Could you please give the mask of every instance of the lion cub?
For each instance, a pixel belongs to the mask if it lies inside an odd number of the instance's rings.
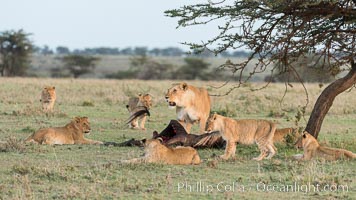
[[[261,152],[259,156],[252,159],[259,161],[266,157],[268,159],[272,158],[276,154],[276,149],[273,143],[273,139],[276,128],[275,124],[271,122],[264,120],[256,120],[252,119],[236,120],[222,116],[217,114],[214,114],[209,117],[206,128],[206,132],[219,131],[223,138],[226,142],[225,154],[220,156],[221,158],[226,160],[235,155],[236,147],[236,143],[247,144],[251,144],[256,143]]]
[[[89,134],[91,129],[89,122],[87,117],[75,117],[71,122],[67,124],[63,127],[56,127],[44,128],[40,129],[28,137],[24,142],[30,142],[38,144],[47,144],[51,145],[58,144],[104,144],[100,141],[96,141],[84,138],[84,134]]]
[[[152,97],[150,94],[146,94],[142,95],[143,94],[138,94],[138,96],[130,98],[128,103],[126,106],[131,115],[139,110],[144,108],[148,110],[152,107]],[[145,130],[145,124],[147,116],[147,114],[144,114],[140,116],[132,120],[132,121],[129,125],[130,128],[137,129],[141,128],[139,129]],[[141,121],[140,126],[138,125],[139,121],[138,123],[139,118]]]
[[[41,97],[40,101],[42,104],[42,110],[45,112],[53,112],[54,104],[56,100],[56,94],[55,87],[53,86],[48,86],[44,87],[41,93]]]
[[[311,159],[316,157],[323,158],[327,160],[335,160],[343,158],[352,159],[352,158],[356,158],[356,154],[355,154],[350,151],[345,150],[343,149],[331,148],[323,146],[321,146],[318,142],[312,135],[305,131],[304,131],[303,135],[299,138],[295,145],[298,148],[303,148],[304,153],[300,156],[296,154],[295,158],[305,160],[311,160]]]
[[[286,138],[287,135],[292,137],[292,141],[294,141],[302,134],[299,134],[298,129],[299,128],[283,128],[279,129],[276,129],[275,133],[273,138],[274,144],[280,143],[281,144],[285,144],[287,143]]]
[[[166,164],[183,165],[200,164],[201,162],[198,152],[194,148],[190,147],[185,147],[179,146],[175,148],[166,147],[162,142],[161,138],[157,139],[153,139],[145,140],[147,139],[142,140],[144,147],[145,154],[144,157],[131,159],[132,160],[125,160],[121,163],[161,163]]]

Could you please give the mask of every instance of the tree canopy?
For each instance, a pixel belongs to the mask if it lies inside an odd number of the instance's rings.
[[[219,1],[208,1],[204,4],[189,5],[176,9],[166,11],[166,16],[178,18],[178,27],[202,25],[214,22],[218,23],[219,34],[207,41],[198,44],[186,42],[193,50],[203,51],[208,49],[217,55],[229,49],[245,48],[251,51],[250,55],[243,62],[233,63],[229,60],[220,67],[232,70],[234,76],[238,81],[238,85],[232,89],[238,87],[243,83],[250,80],[253,75],[267,70],[271,70],[271,76],[282,73],[292,76],[298,80],[303,81],[294,67],[299,58],[312,55],[316,58],[318,66],[325,68],[331,73],[336,74],[344,69],[349,70],[347,75],[331,84],[322,92],[315,105],[308,123],[306,130],[317,138],[324,117],[330,108],[335,97],[340,93],[353,86],[356,82],[356,0],[318,0],[314,1],[292,0],[265,0],[261,1],[251,0]],[[243,75],[247,65],[253,58],[257,58],[257,63],[249,76],[245,77]]]
[[[297,61],[298,57],[313,53],[323,65],[330,67],[330,72],[347,64],[350,65],[351,61],[355,56],[356,46],[356,15],[355,0],[323,1],[324,0],[312,1],[308,1],[296,0],[292,1],[286,0],[266,0],[262,1],[246,0],[237,0],[235,1],[222,1],[218,3],[211,3],[184,6],[179,9],[175,9],[166,11],[167,16],[179,18],[178,23],[178,27],[206,24],[216,21],[219,23],[218,29],[221,31],[217,36],[207,41],[203,41],[202,44],[187,43],[192,49],[201,51],[209,49],[217,54],[229,49],[244,48],[248,49],[252,51],[247,60],[240,63],[228,63],[223,66],[231,68],[236,72],[240,72],[244,70],[246,66],[254,57],[259,58],[255,68],[255,73],[266,69],[266,67],[273,62],[279,62],[283,64],[279,66],[284,68],[283,72],[287,72],[294,76],[298,76],[290,67],[293,62]],[[238,73],[240,79],[243,73]],[[274,72],[281,71],[272,69]]]
[[[25,75],[29,64],[29,57],[33,49],[33,45],[28,36],[31,34],[26,33],[22,30],[15,31],[11,30],[12,31],[5,31],[0,33],[0,70],[1,76],[21,76]]]
[[[199,58],[190,57],[184,59],[185,64],[178,69],[177,74],[177,78],[189,80],[194,80],[196,79],[205,80],[205,79],[209,74],[208,70],[210,64]]]
[[[91,72],[95,67],[95,62],[99,60],[99,58],[90,56],[76,55],[68,55],[61,58],[61,59],[64,63],[65,67],[73,74],[74,78],[78,78],[80,75]]]

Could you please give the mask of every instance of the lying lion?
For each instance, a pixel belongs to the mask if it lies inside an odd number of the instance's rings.
[[[355,154],[350,151],[348,151],[343,149],[331,148],[323,146],[321,146],[318,142],[312,135],[305,131],[304,131],[303,135],[299,138],[295,145],[298,148],[303,148],[303,152],[304,151],[303,155],[299,155],[293,156],[297,159],[308,160],[310,160],[317,157],[319,158],[323,158],[327,160],[335,160],[344,158],[349,159],[356,158],[356,154]]]
[[[150,139],[148,140],[144,139],[142,141],[144,145],[144,149],[145,153],[144,157],[136,158],[129,160],[120,161],[123,163],[161,163],[166,164],[183,165],[200,164],[201,162],[198,152],[194,148],[190,147],[183,147],[181,146],[174,148],[167,147],[161,143],[163,141],[160,139]]]
[[[252,159],[259,161],[266,157],[268,160],[275,155],[276,151],[273,141],[274,133],[276,129],[276,125],[274,123],[264,120],[255,120],[251,119],[241,120],[236,120],[222,116],[217,114],[214,114],[209,117],[206,128],[206,132],[219,131],[223,138],[226,142],[225,154],[220,156],[221,158],[226,160],[235,155],[236,147],[236,143],[247,144],[252,144],[256,143],[261,152],[259,156]]]
[[[84,138],[84,134],[89,134],[91,129],[90,130],[90,125],[87,117],[75,117],[72,121],[63,127],[44,128],[40,129],[26,139],[25,142],[30,142],[38,144],[47,144],[51,145],[58,144],[104,144],[100,141],[96,141]]]

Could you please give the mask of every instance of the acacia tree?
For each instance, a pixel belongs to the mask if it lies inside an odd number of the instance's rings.
[[[203,59],[199,58],[192,57],[188,57],[184,59],[185,64],[178,69],[177,73],[178,79],[194,80],[195,79],[205,79],[203,78],[207,75],[207,71],[208,69],[210,64],[204,61]]]
[[[33,48],[33,44],[28,37],[31,34],[25,33],[22,29],[17,31],[5,31],[0,33],[0,72],[1,76],[21,76],[25,75],[28,65],[30,64],[29,57],[32,52]]]
[[[207,41],[200,44],[186,43],[191,49],[201,51],[209,49],[216,54],[223,52],[228,49],[245,48],[252,51],[244,62],[234,63],[228,61],[220,67],[231,69],[234,77],[238,80],[237,86],[230,89],[232,90],[249,80],[256,73],[270,70],[272,77],[278,71],[294,77],[302,82],[301,78],[293,67],[293,63],[303,56],[315,55],[319,64],[327,68],[330,73],[338,72],[342,69],[348,70],[347,75],[331,83],[320,95],[315,104],[306,127],[307,131],[317,138],[324,118],[331,106],[336,96],[355,85],[356,81],[356,0],[318,0],[314,1],[294,0],[243,0],[227,1],[223,0],[215,3],[208,1],[204,4],[200,4],[184,6],[178,9],[169,10],[165,12],[167,16],[179,18],[178,27],[208,24],[212,22],[219,23],[219,34]],[[257,58],[257,62],[249,76],[243,76],[247,64],[251,62],[253,58]],[[277,66],[272,64],[279,63]]]
[[[96,65],[96,61],[100,60],[99,58],[90,56],[76,55],[68,55],[61,58],[61,59],[64,64],[65,68],[66,68],[73,74],[74,78],[78,78],[80,75],[92,72],[94,69]]]

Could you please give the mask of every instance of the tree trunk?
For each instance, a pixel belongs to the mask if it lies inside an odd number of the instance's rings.
[[[4,66],[3,70],[2,71],[2,76],[4,77],[8,77],[9,75],[10,74],[8,69],[7,66]]]
[[[309,119],[306,127],[305,130],[311,134],[316,138],[317,138],[323,121],[325,116],[331,107],[336,96],[341,93],[353,86],[356,82],[356,64],[352,59],[351,64],[351,69],[348,74],[344,77],[337,80],[332,83],[327,87],[325,89],[320,95],[317,100],[312,111],[311,115]]]

